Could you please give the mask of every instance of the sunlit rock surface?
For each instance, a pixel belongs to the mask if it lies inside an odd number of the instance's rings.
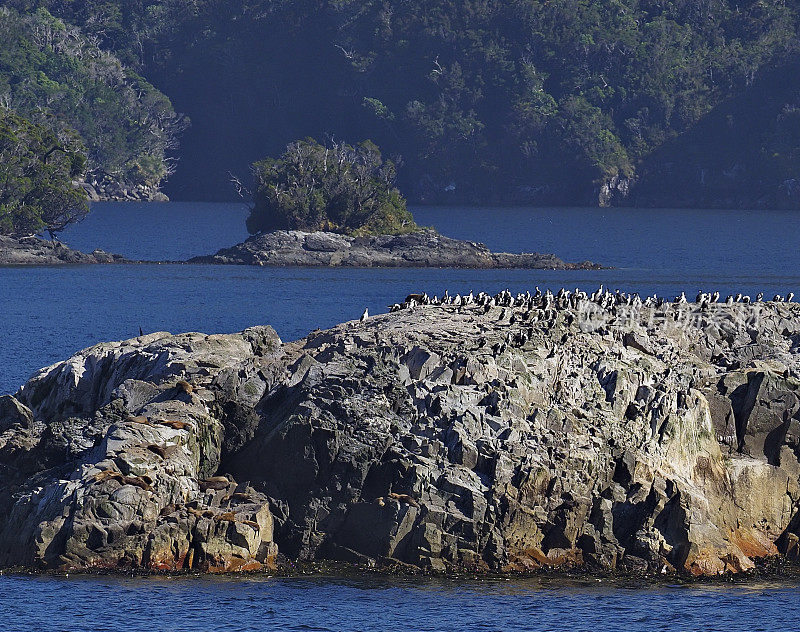
[[[680,571],[702,576],[750,569],[758,557],[800,555],[800,305],[779,303],[599,307],[579,300],[564,306],[419,306],[315,332],[299,342],[282,343],[270,327],[258,327],[234,335],[154,334],[120,343],[101,344],[36,374],[14,397],[0,398],[0,564],[38,567],[238,570],[274,565],[278,550],[288,558],[331,559],[368,564],[403,563],[436,570],[532,570],[547,566],[581,566],[591,570]]]
[[[111,254],[101,250],[96,250],[88,254],[72,249],[62,243],[48,241],[34,236],[18,239],[6,236],[0,235],[0,265],[53,265],[76,264],[123,263],[125,259],[119,255]]]

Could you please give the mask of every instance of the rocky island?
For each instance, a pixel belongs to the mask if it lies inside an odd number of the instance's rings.
[[[600,265],[587,261],[579,263],[567,263],[552,254],[524,253],[492,253],[484,244],[448,238],[431,229],[425,229],[405,234],[355,237],[324,231],[305,232],[293,230],[283,230],[260,233],[233,247],[219,250],[215,255],[192,258],[189,263],[254,265],[263,266],[334,266],[380,267],[515,268],[542,269],[601,269]]]
[[[266,325],[227,335],[157,333],[122,342],[98,344],[37,373],[13,396],[0,397],[0,564],[4,567],[231,571],[272,567],[284,560],[332,560],[444,571],[529,571],[552,567],[580,567],[588,570],[713,575],[751,570],[757,560],[778,556],[796,560],[800,550],[800,305],[784,301],[719,303],[708,294],[695,303],[661,301],[599,291],[592,294],[479,295],[431,300],[423,294],[409,296],[388,314],[361,318],[286,344]]]
[[[251,237],[238,245],[220,250],[214,255],[193,258],[190,263],[286,266],[422,267],[487,268],[587,269],[601,267],[588,261],[578,264],[566,263],[554,255],[531,253],[519,254],[493,253],[483,244],[444,237],[433,229],[418,226],[399,191],[394,186],[395,164],[384,160],[378,147],[368,140],[354,147],[341,142],[326,146],[310,139],[290,144],[282,156],[253,164],[254,185],[253,202],[246,224]]]

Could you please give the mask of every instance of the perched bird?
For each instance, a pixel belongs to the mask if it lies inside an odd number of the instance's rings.
[[[368,308],[365,308],[365,309],[361,317],[360,318],[360,322],[364,322],[369,316]]]

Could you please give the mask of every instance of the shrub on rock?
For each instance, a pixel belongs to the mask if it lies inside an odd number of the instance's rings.
[[[284,154],[276,159],[270,158],[254,164],[255,189],[253,193],[254,205],[246,223],[250,234],[284,229],[309,231],[322,230],[356,235],[363,234],[399,234],[415,231],[417,227],[403,197],[395,186],[396,168],[392,161],[384,160],[378,147],[368,140],[355,147],[340,142],[325,146],[312,139],[291,143]]]

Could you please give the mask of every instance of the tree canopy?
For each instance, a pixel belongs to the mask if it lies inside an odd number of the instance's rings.
[[[5,0],[27,12],[44,7],[80,28],[171,95],[193,117],[178,178],[193,195],[209,196],[223,188],[228,169],[241,171],[266,151],[277,154],[291,139],[328,134],[346,138],[372,138],[388,151],[405,158],[398,179],[404,191],[418,201],[529,201],[565,203],[598,202],[597,190],[605,183],[668,172],[668,165],[684,163],[680,139],[692,144],[699,126],[710,134],[691,166],[696,183],[718,182],[723,189],[750,188],[756,196],[799,177],[795,169],[800,143],[776,131],[793,124],[800,81],[794,65],[800,57],[800,7],[784,0],[326,0],[82,0]],[[761,177],[762,156],[787,168]],[[667,197],[676,187],[663,181],[652,189]],[[702,126],[722,112],[730,124]],[[783,81],[763,81],[777,71]],[[735,99],[743,108],[726,108]],[[759,98],[770,106],[753,105]]]
[[[66,226],[83,218],[89,210],[86,193],[75,181],[84,176],[86,161],[83,146],[74,134],[67,132],[57,133],[46,126],[33,123],[5,108],[0,107],[0,235],[27,236],[46,230],[53,234],[63,230]]]
[[[89,171],[100,179],[104,175],[133,184],[156,185],[173,170],[167,154],[177,146],[177,135],[185,126],[183,119],[176,114],[168,98],[131,69],[123,65],[113,53],[100,48],[96,37],[86,35],[82,30],[55,17],[43,8],[23,14],[7,7],[0,9],[0,103],[32,121],[54,126],[60,131],[75,130],[86,147]]]
[[[252,233],[281,229],[310,231],[321,230],[354,234],[394,234],[411,232],[417,228],[403,198],[394,185],[396,175],[394,163],[384,159],[375,143],[366,140],[355,147],[340,142],[325,146],[312,139],[290,143],[283,155],[278,158],[269,158],[253,165],[255,185],[253,207],[247,221],[247,229]]]

